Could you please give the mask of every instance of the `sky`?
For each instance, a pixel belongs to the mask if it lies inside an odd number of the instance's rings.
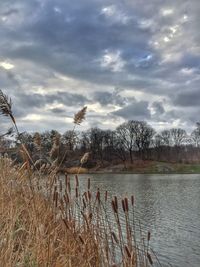
[[[145,120],[158,131],[173,127],[180,127],[189,131],[195,127],[195,123],[200,120],[200,30],[200,0],[194,0],[97,0],[0,0],[0,89],[12,98],[13,108],[20,130],[25,131],[42,131],[56,129],[61,132],[72,129],[73,115],[84,106],[88,105],[87,119],[79,129],[83,130],[92,127],[99,127],[103,129],[113,129],[127,120]],[[1,130],[7,127],[7,122],[1,118],[0,125]]]

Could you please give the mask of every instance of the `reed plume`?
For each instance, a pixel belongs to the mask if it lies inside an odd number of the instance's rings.
[[[10,98],[1,91],[3,90],[0,90],[0,114],[4,115],[5,116],[10,116],[12,119],[13,120],[15,121],[13,116],[12,109],[12,102],[11,98]]]
[[[84,164],[88,161],[90,153],[88,152],[84,154],[80,161],[82,166]]]
[[[87,109],[87,106],[84,107],[78,112],[74,115],[74,124],[79,125],[85,120],[86,113]]]
[[[60,145],[60,135],[56,134],[53,138],[53,145],[49,153],[51,159],[57,159],[59,155]]]

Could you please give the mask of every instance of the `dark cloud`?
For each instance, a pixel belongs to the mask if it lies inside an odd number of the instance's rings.
[[[147,120],[151,117],[150,115],[150,111],[148,108],[148,102],[146,101],[135,102],[137,101],[133,102],[135,103],[130,104],[125,107],[114,112],[113,113],[113,114],[121,117],[127,120]]]
[[[50,111],[53,113],[57,114],[61,114],[65,112],[65,110],[60,108],[52,108]]]
[[[200,90],[196,91],[194,91],[181,93],[177,95],[177,96],[174,100],[174,104],[181,106],[188,107],[199,106],[200,100]]]
[[[162,102],[161,102],[156,101],[152,103],[152,107],[154,111],[156,114],[157,115],[163,114],[165,111],[164,107],[163,106]]]
[[[43,113],[45,106],[55,104],[62,104],[65,109],[91,104],[98,103],[105,109],[111,104],[121,109],[114,112],[108,110],[104,113],[127,119],[133,116],[154,121],[163,120],[171,116],[172,121],[177,120],[177,116],[189,122],[194,113],[191,109],[192,106],[198,107],[199,102],[200,63],[199,48],[200,37],[199,28],[200,19],[199,15],[200,9],[199,0],[159,1],[155,0],[151,1],[140,0],[120,2],[119,0],[93,0],[78,1],[62,0],[9,0],[0,2],[0,47],[1,51],[0,62],[0,88],[6,89],[16,103],[16,113],[21,119],[28,113]],[[51,111],[52,116],[63,113],[62,108],[52,106]],[[180,108],[186,107],[188,116],[185,116]],[[12,69],[6,68],[7,61],[14,65]],[[130,96],[122,96],[125,90],[130,92]],[[89,124],[96,123],[97,119],[92,118]],[[153,107],[154,115],[150,114],[149,107]],[[59,75],[67,76],[67,80],[62,80]],[[134,92],[139,92],[141,97],[137,98]],[[168,107],[168,112],[165,111],[165,103]],[[169,101],[164,103],[163,98]],[[121,88],[117,91],[113,88]]]
[[[93,100],[98,102],[102,105],[114,105],[123,106],[127,103],[127,99],[119,94],[117,89],[112,92],[112,93],[105,91],[98,91],[94,92],[93,96]]]
[[[20,93],[16,95],[13,99],[14,104],[13,107],[14,113],[17,118],[22,118],[26,116],[31,113],[44,114],[48,115],[48,111],[49,111],[55,114],[59,114],[63,113],[64,115],[65,109],[63,108],[46,108],[45,114],[42,110],[44,108],[48,105],[57,104],[62,104],[65,108],[70,107],[74,107],[75,109],[80,108],[90,102],[87,98],[77,94],[73,94],[65,92],[58,92],[55,94],[44,95],[38,94],[25,94],[27,93],[22,94]]]

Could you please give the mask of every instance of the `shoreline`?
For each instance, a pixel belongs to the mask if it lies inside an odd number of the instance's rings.
[[[106,166],[102,166],[97,169],[95,168],[79,168],[77,167],[67,168],[63,170],[62,169],[63,173],[74,174],[128,174],[146,174],[153,175],[160,174],[158,175],[175,174],[189,174],[187,175],[196,174],[200,174],[200,164],[186,164],[174,163],[152,162],[147,162],[142,165],[135,164],[133,165],[128,165],[126,170],[121,164],[116,165]]]

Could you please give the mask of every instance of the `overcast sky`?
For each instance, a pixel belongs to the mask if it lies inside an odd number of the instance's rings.
[[[145,120],[158,130],[173,127],[180,127],[190,130],[195,126],[195,122],[200,120],[200,0],[192,0],[90,0],[0,0],[0,88],[13,99],[15,113],[21,130],[36,131],[42,131],[54,128],[62,132],[72,128],[72,116],[84,105],[88,106],[87,120],[80,129],[97,126],[106,129],[112,129],[126,120]],[[1,120],[1,128],[6,126]]]

